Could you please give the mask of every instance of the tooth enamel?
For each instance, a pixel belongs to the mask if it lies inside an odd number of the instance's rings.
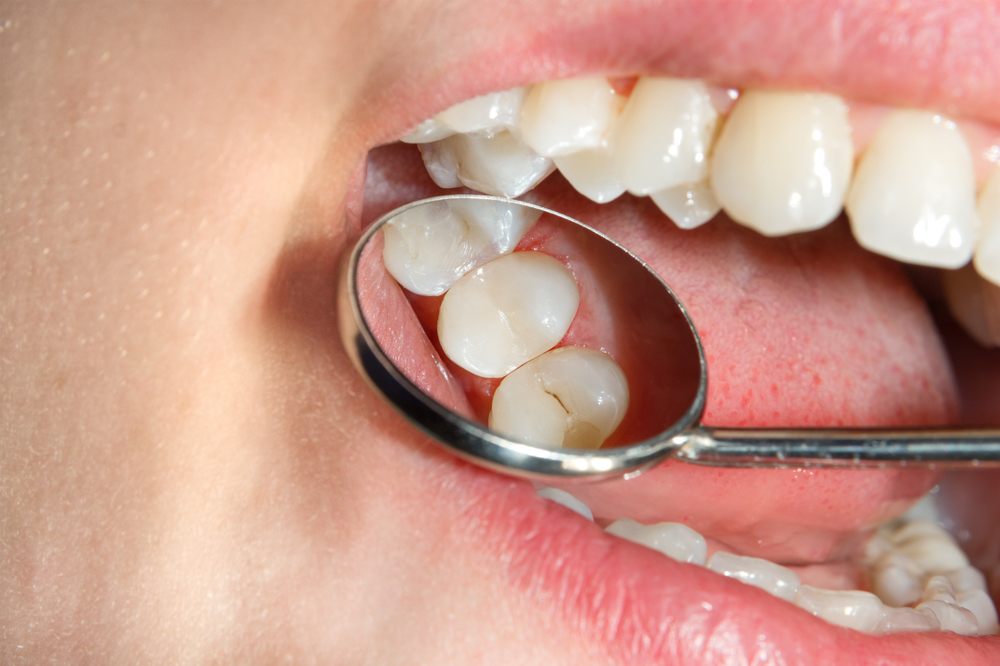
[[[548,352],[526,363],[506,376],[496,389],[489,418],[489,427],[520,441],[547,446],[582,449],[596,449],[619,426],[627,410],[629,397],[627,380],[618,365],[605,352],[579,347],[563,347]]]
[[[483,193],[511,198],[521,195],[550,174],[555,168],[552,160],[538,155],[509,131],[503,130],[491,135],[457,134],[436,142],[419,144],[419,148],[428,172],[436,184],[443,188],[451,188],[463,185]]]
[[[542,215],[539,210],[497,202],[485,207],[480,200],[474,203],[455,200],[450,202],[440,202],[414,208],[382,226],[385,242],[383,254],[386,269],[404,288],[419,295],[440,295],[449,289],[457,280],[474,268],[513,251],[525,232]]]
[[[566,333],[575,316],[579,302],[579,292],[572,274],[561,262],[540,252],[516,252],[478,267],[461,278],[445,295],[442,301],[438,323],[439,340],[446,355],[458,365],[481,377],[503,377],[522,364],[552,348]]]
[[[581,501],[562,489],[548,487],[538,489],[537,494],[542,497],[559,504],[577,513],[590,521],[593,521],[593,516],[591,510]]]
[[[598,147],[577,152],[570,155],[553,157],[555,165],[570,184],[579,192],[596,203],[606,203],[615,199],[625,192],[625,188],[614,174],[611,155],[606,147]]]
[[[683,229],[693,229],[711,220],[722,209],[708,180],[696,183],[689,183],[676,186],[652,193],[650,197],[663,213],[667,215],[677,226]]]
[[[984,590],[972,589],[956,593],[956,604],[972,613],[976,617],[978,628],[978,635],[995,635],[1000,631],[997,610],[992,600]]]
[[[985,581],[976,569],[964,567],[947,575],[932,576],[926,583],[922,598],[925,603],[917,607],[922,608],[927,603],[934,602],[929,608],[940,618],[943,629],[971,635],[993,633],[997,631],[997,613],[992,601],[980,585],[985,586]],[[975,631],[971,626],[969,615],[954,608],[964,609],[975,618]],[[956,590],[952,580],[957,580],[964,586],[960,591]]]
[[[889,538],[900,552],[911,558],[926,571],[933,575],[940,574],[962,568],[969,565],[968,559],[951,536],[941,527],[928,521],[919,520],[910,522],[890,534]]]
[[[647,526],[627,518],[622,518],[609,525],[605,532],[650,548],[678,561],[704,566],[706,561],[707,547],[705,539],[697,532],[682,524],[676,523],[661,523]]]
[[[948,309],[959,324],[983,347],[993,347],[1000,346],[1000,287],[985,279],[971,265],[956,270],[942,272],[942,284]]]
[[[526,89],[522,87],[505,91],[488,94],[471,99],[451,107],[438,115],[435,120],[458,133],[468,133],[486,131],[491,133],[503,128],[513,129],[517,127]]]
[[[953,123],[929,112],[910,110],[896,110],[888,115],[869,144],[858,165],[845,206],[856,238],[866,249],[903,261],[955,269],[968,262],[972,255],[976,222],[973,164],[967,144]]]
[[[720,134],[713,156],[711,182],[719,202],[731,218],[769,237],[820,228],[836,218],[840,211],[850,181],[853,159],[853,149],[846,104],[838,97],[829,94],[749,91],[739,97]]]
[[[922,578],[926,575],[926,571],[910,558],[900,553],[896,552],[887,554],[880,558],[872,573],[872,590],[885,604],[895,607],[907,606],[920,600],[923,592]]]
[[[985,576],[977,568],[970,566],[966,566],[943,574],[952,584],[956,594],[975,590],[988,591],[988,586]]]
[[[417,144],[438,141],[454,134],[454,130],[434,119],[428,119],[423,122],[412,132],[400,140],[406,143]]]
[[[865,632],[871,633],[877,630],[886,614],[884,605],[875,595],[861,591],[839,591],[819,589],[808,585],[801,585],[793,603],[814,615],[832,624]]]
[[[917,610],[929,610],[938,618],[942,631],[952,631],[961,635],[978,635],[978,623],[975,615],[970,611],[955,604],[939,600],[930,600],[917,605]]]
[[[581,150],[600,146],[623,106],[624,98],[616,93],[605,77],[588,77],[547,82],[534,85],[527,94],[521,111],[520,128],[524,141],[539,154],[548,157],[567,155]]]
[[[791,570],[766,560],[750,557],[740,556],[718,550],[708,561],[707,568],[723,575],[762,589],[779,598],[789,601],[795,599],[801,584],[799,576]]]
[[[906,632],[915,632],[938,631],[941,627],[940,622],[935,614],[929,609],[919,610],[912,608],[899,608],[885,607],[885,616],[872,633],[880,634]]]
[[[705,85],[699,81],[664,78],[643,77],[636,84],[617,124],[612,142],[615,171],[621,181],[632,194],[645,195],[682,184],[702,181],[708,176],[708,159],[718,116]]]
[[[980,238],[975,249],[974,264],[978,273],[996,285],[1000,285],[1000,167],[994,169],[979,195],[978,206],[978,213],[980,220]]]

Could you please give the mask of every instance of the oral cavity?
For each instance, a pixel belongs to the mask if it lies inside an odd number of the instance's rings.
[[[613,521],[604,529],[609,535],[637,543],[678,561],[707,568],[719,574],[758,588],[795,605],[832,624],[874,634],[932,631],[950,631],[964,635],[991,635],[1000,632],[997,611],[987,591],[987,582],[982,573],[972,566],[954,539],[937,523],[921,518],[905,516],[882,527],[869,542],[860,563],[866,569],[870,590],[827,589],[802,583],[801,577],[792,569],[763,559],[717,550],[709,557],[707,540],[696,531],[680,523],[641,524],[627,517]],[[569,508],[589,520],[593,519],[589,508],[565,490],[540,487],[539,495]]]
[[[945,270],[949,305],[958,320],[983,344],[1000,345],[1000,325],[982,323],[1000,321],[1000,170],[995,165],[1000,132],[967,122],[959,124],[932,111],[876,108],[820,93],[749,90],[738,94],[697,81],[650,77],[639,78],[629,93],[602,76],[538,84],[468,100],[427,121],[404,141],[418,143],[430,176],[442,187],[466,186],[490,194],[519,197],[557,168],[577,191],[598,203],[610,202],[625,192],[648,197],[679,226],[688,230],[706,223],[721,210],[737,222],[770,237],[812,230],[834,221],[844,207],[857,241],[866,249],[905,262],[955,270],[972,262],[971,277],[956,280]],[[971,145],[965,136],[987,142],[990,146]]]

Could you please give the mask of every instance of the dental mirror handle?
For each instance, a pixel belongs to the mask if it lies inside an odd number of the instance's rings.
[[[673,457],[689,462],[707,465],[770,468],[797,467],[848,468],[895,468],[902,467],[952,469],[1000,466],[1000,429],[888,429],[868,428],[846,429],[736,429],[701,426],[675,436],[673,441],[680,446]]]

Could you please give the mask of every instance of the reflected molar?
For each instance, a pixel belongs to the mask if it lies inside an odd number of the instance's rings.
[[[460,278],[443,298],[438,321],[438,332],[441,346],[446,355],[458,365],[478,376],[496,378],[503,377],[522,364],[552,348],[562,339],[576,315],[580,297],[576,283],[568,268],[554,258],[539,252],[527,251],[510,254],[483,265]]]
[[[954,123],[930,112],[913,110],[896,110],[889,114],[879,128],[860,160],[847,198],[846,207],[855,237],[861,245],[872,251],[903,261],[947,268],[957,268],[971,260],[975,238],[975,184],[971,152]]]
[[[980,221],[980,239],[976,246],[974,257],[974,264],[977,272],[995,285],[1000,285],[1000,167],[996,167],[984,185],[979,196],[978,207],[978,213]],[[994,344],[1000,344],[1000,338],[994,340]]]
[[[617,93],[605,77],[589,77],[540,83],[533,86],[525,99],[520,118],[521,135],[526,143],[539,154],[546,157],[562,156],[601,146],[624,104],[625,98]]]
[[[600,351],[579,347],[561,347],[538,356],[507,375],[496,389],[489,418],[489,428],[524,442],[557,448],[596,449],[612,434],[624,418],[629,402],[628,384],[623,372],[610,356]]]
[[[683,524],[666,522],[647,526],[628,518],[621,518],[607,527],[606,532],[618,537],[650,548],[681,562],[705,566],[707,553],[707,544],[703,536]]]
[[[783,92],[747,91],[738,99],[720,134],[712,161],[712,187],[722,207],[732,219],[769,236],[780,235],[816,229],[826,225],[839,215],[850,180],[853,162],[853,151],[847,105],[838,97],[826,94]]]

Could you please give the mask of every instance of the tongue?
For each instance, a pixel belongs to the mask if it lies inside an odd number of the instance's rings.
[[[668,282],[687,306],[702,337],[709,364],[709,391],[705,423],[727,426],[916,425],[943,424],[956,414],[955,389],[947,358],[925,306],[895,264],[859,249],[842,221],[817,232],[767,240],[721,217],[694,231],[680,231],[649,202],[626,196],[611,204],[598,205],[581,198],[557,175],[524,197],[594,226],[632,250]],[[600,523],[626,516],[644,523],[682,522],[737,552],[795,564],[807,564],[851,557],[864,530],[901,513],[936,482],[937,474],[921,471],[724,470],[671,462],[630,481],[573,487],[572,492],[589,505]],[[403,203],[444,193],[429,180],[416,149],[394,144],[370,153],[364,208],[365,224]]]

